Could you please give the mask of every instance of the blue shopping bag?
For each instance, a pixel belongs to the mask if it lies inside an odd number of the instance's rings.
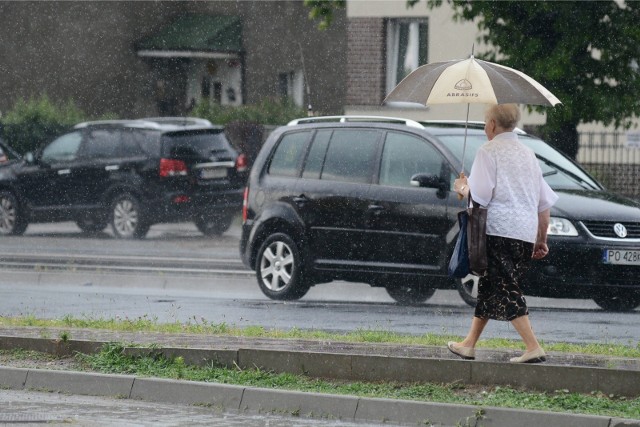
[[[466,277],[470,272],[469,254],[467,240],[467,232],[468,214],[467,210],[458,212],[458,221],[460,230],[458,236],[454,250],[449,262],[448,271],[449,277],[460,278]]]

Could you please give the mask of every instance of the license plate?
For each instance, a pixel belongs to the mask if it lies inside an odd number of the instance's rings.
[[[223,178],[227,177],[227,169],[225,168],[204,168],[206,169],[201,169],[200,174],[200,178],[203,179],[208,179]]]
[[[603,252],[603,262],[608,264],[625,265],[640,265],[640,250],[617,250],[605,249]]]

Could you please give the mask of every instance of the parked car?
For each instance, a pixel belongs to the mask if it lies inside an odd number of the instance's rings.
[[[269,298],[283,300],[302,298],[311,286],[335,280],[362,282],[385,288],[391,297],[401,303],[415,304],[425,302],[438,289],[456,288],[467,303],[474,305],[477,292],[477,277],[471,276],[461,280],[447,277],[447,266],[458,232],[456,214],[465,207],[452,189],[454,179],[462,169],[468,172],[478,147],[486,141],[482,123],[469,123],[464,169],[461,161],[465,131],[464,122],[418,122],[392,118],[347,116],[299,119],[275,130],[265,143],[252,169],[244,195],[243,222],[240,251],[244,263],[256,272],[260,289]],[[618,311],[632,310],[640,304],[640,203],[609,192],[580,166],[538,138],[519,131],[521,141],[535,151],[546,180],[560,197],[553,209],[548,241],[551,253],[541,261],[534,261],[523,285],[525,293],[532,296],[567,298],[591,298],[604,309]]]
[[[135,120],[85,122],[76,125],[73,129],[52,141],[35,154],[28,153],[23,160],[0,168],[0,233],[20,236],[31,222],[75,221],[84,232],[99,232],[110,223],[116,238],[143,238],[154,222],[193,221],[201,232],[207,235],[219,235],[228,229],[234,217],[240,214],[243,190],[247,173],[245,156],[236,152],[229,143],[222,127],[213,125],[206,120],[193,118],[150,118]]]

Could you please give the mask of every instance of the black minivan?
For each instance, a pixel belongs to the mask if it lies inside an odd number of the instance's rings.
[[[223,127],[213,125],[205,119],[164,117],[133,120],[100,121],[80,123],[33,154],[28,152],[22,160],[0,166],[0,234],[21,235],[32,222],[75,221],[83,232],[99,232],[110,223],[115,236],[119,238],[143,238],[152,224],[161,222],[192,221],[204,235],[218,235],[227,230],[241,209],[243,190],[247,175],[246,157],[235,150],[226,138]]]
[[[343,116],[299,119],[274,131],[264,145],[252,169],[244,195],[243,226],[240,249],[243,262],[256,272],[259,285],[264,294],[273,299],[296,299],[304,296],[310,286],[334,280],[363,282],[382,287],[398,302],[413,304],[425,302],[437,289],[456,288],[467,303],[474,304],[477,293],[477,277],[471,276],[461,280],[447,277],[447,266],[458,233],[457,214],[465,205],[452,190],[455,177],[463,167],[461,163],[465,131],[464,122],[419,122],[392,118]],[[561,196],[553,208],[549,236],[550,256],[535,262],[523,284],[526,295],[551,297],[592,298],[604,309],[620,311],[631,310],[640,305],[640,204],[609,192],[577,164],[538,138],[521,132],[520,140],[535,151],[547,182]],[[468,172],[476,151],[486,140],[482,123],[469,124],[464,170]]]

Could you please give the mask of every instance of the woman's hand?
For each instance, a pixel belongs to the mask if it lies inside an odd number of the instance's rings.
[[[548,254],[549,250],[547,245],[546,242],[536,242],[534,246],[532,257],[534,259],[541,259],[545,257]]]
[[[469,189],[467,181],[467,177],[465,176],[463,172],[461,172],[459,177],[454,181],[454,187],[453,185],[454,190],[458,193],[460,197],[458,198],[463,198],[467,196]]]

